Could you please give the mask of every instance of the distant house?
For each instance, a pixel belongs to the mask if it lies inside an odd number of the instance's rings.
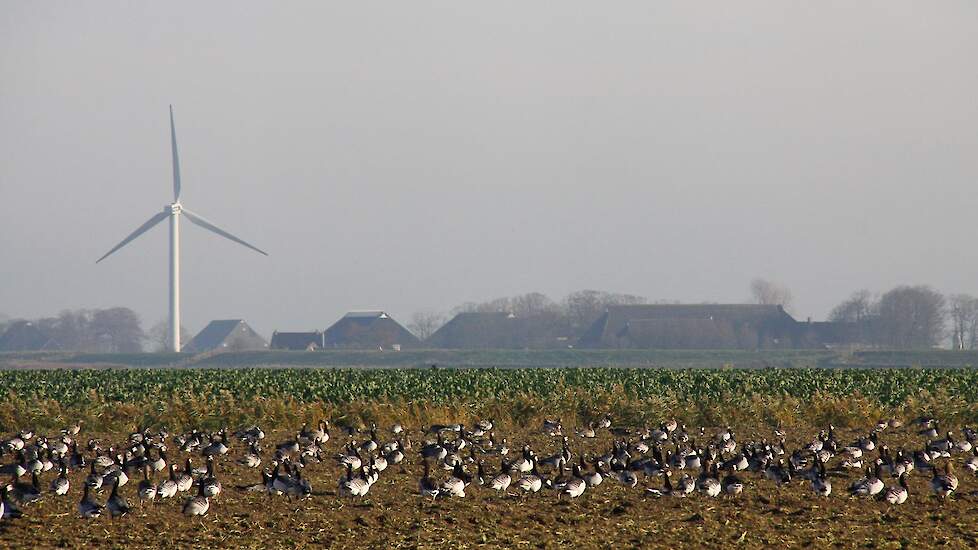
[[[508,312],[464,312],[458,314],[428,338],[426,345],[436,348],[461,349],[516,349],[539,348],[564,348],[573,343],[570,339],[559,333],[551,319],[544,317],[530,317],[522,318]]]
[[[641,305],[611,306],[579,339],[578,346],[587,348],[686,349],[777,349],[809,346],[800,340],[802,333],[801,325],[778,305],[730,304],[698,304],[692,305],[663,304],[659,305]]]
[[[279,350],[313,351],[324,348],[324,332],[320,331],[304,332],[279,332],[277,331],[273,333],[269,348]]]
[[[191,340],[188,344],[183,347],[183,352],[198,353],[213,351],[229,351],[262,350],[268,348],[268,343],[243,320],[239,319],[212,321]]]
[[[57,350],[61,349],[60,345],[50,337],[38,328],[31,321],[18,321],[10,325],[0,338],[0,352],[29,351],[42,351]]]
[[[348,313],[324,331],[324,348],[361,349],[389,349],[416,348],[421,346],[421,342],[410,332],[394,320],[386,313],[382,311],[358,311]]]

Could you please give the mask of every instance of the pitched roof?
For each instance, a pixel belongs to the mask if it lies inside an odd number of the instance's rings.
[[[269,348],[274,349],[296,350],[317,349],[323,347],[323,332],[319,331],[305,332],[280,332],[276,331],[273,335]]]
[[[403,347],[420,347],[421,342],[411,333],[383,311],[373,311],[369,312],[350,312],[324,331],[325,347],[342,348],[360,348],[364,349],[387,348],[397,345]]]
[[[709,320],[725,321],[737,325],[750,325],[757,328],[768,328],[778,326],[796,325],[796,321],[778,305],[736,304],[654,304],[650,305],[634,305],[612,306],[581,336],[578,344],[582,347],[602,347],[612,345],[616,339],[624,335],[629,323],[641,320],[666,319]],[[642,332],[647,333],[648,327]]]
[[[186,352],[200,352],[225,349],[244,350],[264,349],[268,347],[264,339],[253,330],[244,320],[238,319],[212,321],[203,329],[182,349]]]
[[[432,334],[426,342],[433,347],[458,349],[475,348],[520,348],[525,347],[525,335],[521,335],[523,325],[513,314],[505,312],[464,312],[458,314]]]
[[[20,321],[11,324],[0,338],[0,351],[36,351],[60,349],[60,346],[51,338],[40,330],[31,321]]]

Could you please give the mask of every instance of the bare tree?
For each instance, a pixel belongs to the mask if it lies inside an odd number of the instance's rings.
[[[142,351],[142,342],[145,336],[140,324],[139,316],[129,308],[117,307],[95,311],[92,316],[90,325],[95,337],[99,349],[110,352],[124,352],[129,353]]]
[[[967,294],[955,294],[948,297],[948,313],[951,323],[951,330],[952,346],[956,349],[975,349],[976,331],[978,327],[978,298]]]
[[[154,352],[165,352],[170,350],[170,328],[168,319],[163,319],[154,324],[147,333],[146,338],[150,345],[150,350]],[[181,325],[180,330],[181,337],[181,342],[185,345],[191,341],[193,337],[186,327]]]
[[[569,293],[565,298],[563,304],[570,325],[576,332],[587,328],[611,306],[618,305],[629,305],[644,304],[648,302],[646,298],[636,295],[612,293],[594,290],[583,290]]]
[[[849,298],[838,305],[834,308],[829,315],[829,320],[836,322],[847,322],[858,323],[867,321],[876,317],[878,313],[878,302],[874,300],[870,291],[864,289],[853,293]]]
[[[786,310],[791,310],[793,305],[793,299],[791,291],[785,286],[781,284],[760,278],[755,278],[750,285],[750,291],[754,303],[766,305],[780,305]]]
[[[445,321],[445,316],[441,313],[430,310],[422,310],[414,313],[408,327],[413,334],[423,341],[427,340]]]
[[[896,348],[924,348],[936,346],[944,339],[944,330],[946,317],[945,298],[939,293],[927,286],[902,286],[890,290],[881,297],[879,308],[880,316],[879,320],[880,338],[881,343]]]

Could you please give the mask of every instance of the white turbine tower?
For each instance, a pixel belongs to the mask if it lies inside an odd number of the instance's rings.
[[[267,256],[267,253],[222,229],[184,207],[180,202],[181,183],[172,105],[170,105],[170,115],[174,202],[164,207],[163,211],[153,216],[98,260],[97,264],[168,217],[170,221],[170,312],[169,325],[171,351],[180,352],[180,285],[179,272],[180,216],[185,216],[190,222]]]

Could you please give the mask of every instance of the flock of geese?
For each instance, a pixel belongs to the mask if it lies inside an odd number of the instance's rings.
[[[843,492],[850,498],[874,498],[894,506],[912,499],[908,479],[915,471],[929,480],[930,491],[940,499],[949,499],[960,486],[953,467],[957,463],[971,475],[978,473],[978,432],[964,427],[958,436],[942,429],[934,418],[921,418],[906,426],[898,419],[882,420],[869,432],[853,441],[840,441],[832,425],[819,432],[809,443],[789,450],[782,429],[775,430],[772,440],[739,441],[730,427],[709,434],[704,427],[692,430],[672,419],[653,428],[631,429],[614,426],[607,415],[577,431],[566,432],[559,419],[545,420],[540,429],[551,454],[541,455],[528,443],[511,450],[490,419],[467,426],[457,424],[424,426],[412,433],[397,423],[381,435],[375,425],[367,429],[344,428],[333,435],[328,421],[320,421],[314,429],[307,425],[287,440],[268,446],[262,429],[256,426],[234,432],[224,429],[209,434],[201,431],[170,435],[166,430],[138,430],[113,446],[96,439],[79,440],[79,423],[46,437],[25,429],[0,441],[0,480],[10,479],[0,487],[0,521],[16,520],[40,499],[65,497],[73,490],[80,494],[77,511],[82,518],[121,517],[133,510],[134,502],[178,501],[185,516],[205,516],[223,489],[219,474],[232,459],[241,467],[261,470],[261,481],[233,489],[301,500],[314,494],[312,484],[304,471],[313,464],[335,462],[338,471],[337,496],[362,501],[381,477],[395,465],[404,473],[408,462],[421,465],[416,491],[425,499],[463,499],[473,488],[523,500],[543,491],[555,492],[558,499],[576,499],[608,481],[636,489],[653,498],[680,498],[700,494],[708,498],[739,495],[747,489],[747,477],[778,486],[799,482],[809,486],[811,498],[829,498],[833,493],[833,480],[862,476],[848,484]],[[894,431],[917,443],[894,450],[882,442]],[[575,447],[598,447],[596,452],[575,451]]]

